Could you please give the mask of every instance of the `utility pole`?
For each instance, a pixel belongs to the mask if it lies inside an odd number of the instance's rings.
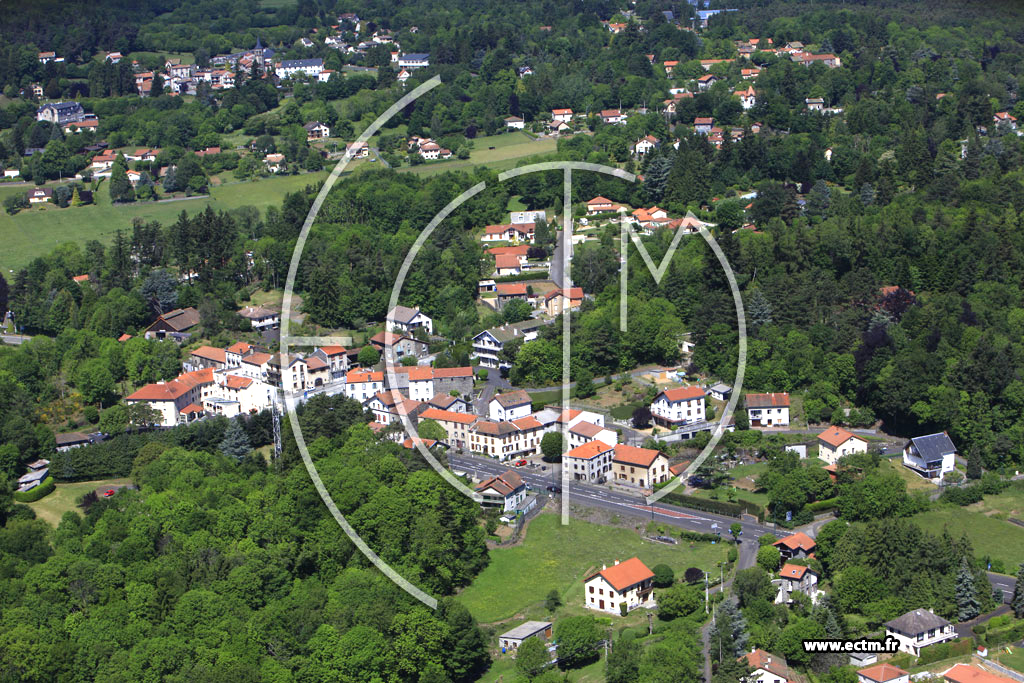
[[[709,600],[709,591],[708,574],[705,570],[704,574],[705,582],[705,613],[708,614],[709,610],[708,606]]]

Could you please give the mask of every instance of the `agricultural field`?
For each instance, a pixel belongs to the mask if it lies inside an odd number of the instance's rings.
[[[13,216],[0,212],[0,234],[4,239],[5,247],[0,253],[0,267],[6,272],[25,266],[33,259],[48,253],[60,243],[72,241],[82,245],[92,238],[109,244],[118,228],[129,233],[134,218],[166,224],[173,223],[183,209],[191,215],[211,206],[216,210],[229,210],[248,205],[263,210],[269,206],[280,206],[286,193],[300,190],[308,185],[319,186],[327,176],[327,172],[274,177],[254,181],[227,183],[211,188],[209,197],[179,199],[157,202],[141,202],[113,206],[104,182],[95,193],[96,204],[62,209],[50,204],[39,205],[22,211]],[[0,201],[17,192],[26,192],[30,186],[0,186]]]
[[[491,563],[460,595],[460,599],[480,622],[487,623],[507,619],[542,604],[548,592],[555,588],[559,591],[566,609],[575,609],[577,613],[585,613],[583,606],[583,578],[603,565],[637,556],[649,567],[662,563],[670,565],[679,577],[689,567],[713,568],[727,557],[727,544],[698,543],[691,549],[686,542],[673,546],[650,542],[633,530],[621,528],[611,528],[573,519],[569,525],[562,525],[558,514],[542,513],[530,522],[523,542],[517,546],[491,550]]]

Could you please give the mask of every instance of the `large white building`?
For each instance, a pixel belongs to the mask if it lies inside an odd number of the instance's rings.
[[[657,424],[671,428],[684,424],[694,422],[700,422],[705,420],[705,391],[697,386],[662,390],[655,398],[650,407],[651,414]]]
[[[397,306],[388,313],[387,319],[392,329],[407,334],[411,334],[418,329],[423,329],[428,335],[433,333],[432,319],[423,313],[418,307],[412,308],[401,306]]]
[[[275,64],[275,74],[280,78],[291,78],[297,75],[304,75],[312,77],[318,77],[323,70],[323,60],[319,58],[311,59],[285,60]]]
[[[621,604],[625,604],[627,611],[640,607],[652,608],[656,606],[653,595],[653,573],[637,556],[622,562],[616,561],[612,567],[603,566],[601,570],[585,579],[585,589],[584,606],[590,609],[621,615]]]
[[[746,394],[745,399],[745,408],[748,414],[749,426],[754,427],[788,426],[790,421],[790,399],[788,393],[763,393],[761,394]]]
[[[615,453],[614,446],[598,440],[593,440],[573,448],[563,455],[562,466],[572,479],[595,483],[600,482],[608,478],[608,474],[611,470],[611,464]]]

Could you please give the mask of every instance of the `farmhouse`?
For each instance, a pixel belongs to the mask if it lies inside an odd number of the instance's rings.
[[[553,109],[551,112],[553,121],[558,122],[565,122],[567,123],[571,121],[573,114],[573,110],[568,108],[562,109]]]
[[[546,643],[552,636],[552,622],[528,621],[499,636],[499,643],[503,652],[507,651],[516,650],[523,641],[531,637],[537,637]]]
[[[867,441],[840,427],[831,426],[818,435],[818,457],[830,465],[835,465],[841,457],[855,453],[867,453]]]
[[[705,420],[705,391],[697,386],[662,390],[651,403],[650,408],[652,416],[657,424],[671,428],[683,424],[693,422],[701,422]]]
[[[149,339],[163,339],[169,337],[179,341],[186,339],[191,335],[187,332],[200,323],[199,311],[191,306],[183,309],[175,309],[159,316],[144,332],[144,338]]]
[[[601,570],[585,579],[585,607],[614,614],[622,614],[623,606],[626,612],[638,607],[655,608],[656,604],[653,597],[653,573],[637,556],[622,562],[616,561],[612,567],[602,566]]]
[[[644,488],[648,488],[669,479],[667,458],[657,450],[640,448],[623,444],[615,445],[615,453],[612,461],[615,482],[626,483]]]

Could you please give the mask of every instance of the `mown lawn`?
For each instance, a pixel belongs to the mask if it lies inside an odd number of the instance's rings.
[[[996,658],[999,663],[1016,671],[1024,673],[1024,649],[1010,646],[1005,646],[997,651],[999,653],[989,653]],[[1011,650],[1008,654],[1006,651],[1007,647]]]
[[[883,459],[880,464],[880,472],[884,474],[891,471],[897,474],[906,482],[908,491],[912,492],[917,491],[922,491],[933,492],[937,490],[937,486],[903,466],[900,458],[893,458],[891,459]]]
[[[133,483],[127,478],[112,479],[67,483],[58,483],[55,490],[45,497],[35,502],[27,504],[35,511],[37,517],[56,527],[65,512],[72,510],[80,513],[81,511],[76,505],[76,500],[85,493],[104,486],[129,485]]]
[[[514,167],[523,159],[527,157],[555,152],[557,148],[556,140],[552,138],[532,139],[521,132],[516,132],[474,139],[474,146],[469,159],[464,160],[452,159],[447,161],[431,162],[414,166],[404,166],[399,170],[423,175],[430,175],[451,170],[466,170],[483,164],[495,170],[506,170]]]
[[[164,202],[140,202],[124,205],[112,205],[105,182],[95,194],[96,205],[62,208],[46,204],[23,210],[13,217],[0,211],[0,233],[3,237],[4,247],[0,252],[0,267],[5,271],[22,267],[35,258],[49,253],[60,243],[72,241],[82,245],[92,238],[109,244],[118,228],[130,234],[133,219],[137,217],[147,221],[157,221],[165,225],[173,223],[182,210],[190,214],[199,213],[210,205],[216,210],[231,210],[248,204],[262,210],[271,205],[280,206],[286,193],[299,190],[310,184],[319,187],[327,175],[326,171],[321,173],[273,177],[255,181],[230,183],[211,188],[210,197]],[[0,201],[15,192],[25,193],[30,186],[10,187],[0,186]]]
[[[989,556],[1003,561],[1005,568],[1015,568],[1024,562],[1024,528],[964,508],[951,506],[942,506],[936,509],[916,515],[912,518],[921,528],[934,534],[941,533],[944,527],[948,527],[951,534],[956,540],[966,533],[971,542],[976,556]]]
[[[574,519],[562,526],[559,514],[543,513],[530,522],[524,542],[517,547],[492,549],[490,565],[458,596],[480,622],[488,623],[509,618],[542,603],[550,590],[555,589],[561,593],[566,607],[578,606],[582,613],[583,585],[585,575],[607,564],[637,556],[649,567],[662,563],[669,564],[680,577],[686,568],[694,566],[710,569],[727,556],[727,545],[700,543],[691,549],[685,541],[673,546],[649,542],[633,530],[606,527]]]

